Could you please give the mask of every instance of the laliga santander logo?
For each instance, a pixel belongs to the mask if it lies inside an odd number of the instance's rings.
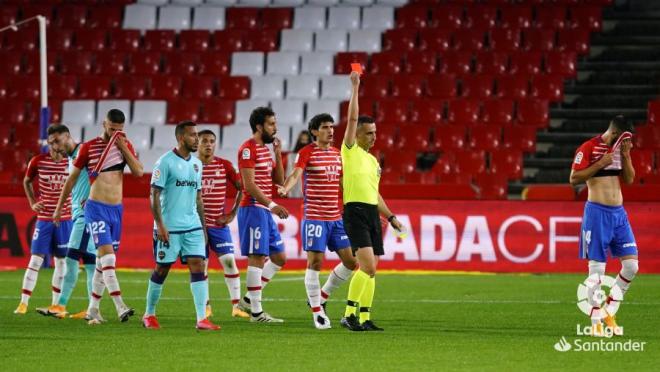
[[[623,298],[623,293],[617,284],[614,278],[596,273],[589,276],[584,282],[579,284],[577,290],[577,305],[580,310],[591,318],[596,319],[603,320],[608,314],[612,316],[617,312]],[[608,302],[608,296],[603,287],[610,288],[609,295],[610,299]]]

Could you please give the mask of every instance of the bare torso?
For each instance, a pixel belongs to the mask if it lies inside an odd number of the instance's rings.
[[[588,201],[610,206],[618,206],[623,204],[623,199],[621,190],[620,181],[618,176],[607,176],[603,177],[592,177],[587,180],[588,192]]]
[[[89,199],[112,205],[119,204],[122,202],[122,196],[123,186],[122,188],[123,175],[123,171],[111,171],[107,172],[101,172],[91,186]]]

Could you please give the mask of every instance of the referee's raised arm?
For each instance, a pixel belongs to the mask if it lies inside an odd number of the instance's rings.
[[[358,101],[359,87],[360,81],[358,72],[351,72],[350,78],[352,85],[351,97],[349,102],[348,111],[348,121],[347,126],[345,131],[344,142],[349,149],[355,144],[359,111]]]

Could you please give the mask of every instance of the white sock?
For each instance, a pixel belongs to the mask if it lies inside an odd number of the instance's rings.
[[[122,299],[120,288],[116,274],[115,266],[116,262],[116,254],[107,254],[100,258],[101,265],[102,267],[103,279],[116,308],[117,312],[120,313],[122,309],[127,308]]]
[[[52,305],[58,305],[60,296],[62,284],[66,270],[66,258],[64,257],[60,258],[54,257],[55,266],[52,278]]]
[[[250,300],[252,314],[258,314],[262,312],[261,300],[262,296],[262,284],[261,279],[262,273],[262,269],[257,267],[248,266],[247,271],[247,276],[246,281],[248,292],[248,296]]]
[[[590,315],[591,319],[592,326],[601,323],[601,310],[600,305],[591,300],[593,294],[601,289],[599,281],[588,293],[589,298],[589,302],[592,307],[592,310]],[[606,266],[606,262],[600,262],[591,260],[588,262],[589,274],[590,278],[592,274],[598,274],[601,276],[605,275]]]
[[[341,263],[337,264],[330,274],[326,281],[321,290],[322,303],[325,303],[334,290],[338,288],[342,284],[348,280],[351,276],[353,271],[347,268],[344,264],[340,262]]]
[[[96,267],[93,275],[92,282],[92,292],[89,305],[88,312],[92,309],[99,309],[100,303],[103,293],[105,289],[105,283],[103,279],[103,274],[101,268],[101,263],[100,258],[96,258]]]
[[[319,271],[313,270],[308,268],[306,269],[304,281],[308,299],[310,304],[311,309],[314,314],[322,312],[321,303],[321,299],[319,277]]]
[[[267,285],[277,272],[281,270],[283,268],[282,267],[275,264],[270,260],[265,263],[265,264],[262,271],[261,278],[261,284],[262,290]]]
[[[22,287],[21,302],[27,304],[28,304],[29,300],[36,285],[37,280],[39,271],[43,263],[44,259],[41,257],[34,255],[32,255],[29,262],[25,272]]]
[[[622,292],[624,296],[629,288],[631,282],[635,277],[638,271],[638,259],[627,259],[621,261],[622,267],[619,273],[616,278],[616,285],[618,285]]]
[[[233,254],[226,254],[219,257],[219,261],[223,268],[225,280],[229,293],[232,305],[237,308],[240,298],[240,274],[238,269],[236,265],[235,258]]]

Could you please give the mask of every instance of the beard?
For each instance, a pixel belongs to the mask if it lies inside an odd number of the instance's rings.
[[[269,144],[273,143],[275,139],[274,135],[269,135],[268,133],[264,132],[263,132],[261,137],[264,144]]]
[[[188,145],[190,144],[184,143],[185,146],[188,151],[192,153],[197,152],[198,148],[198,145],[196,144]]]

